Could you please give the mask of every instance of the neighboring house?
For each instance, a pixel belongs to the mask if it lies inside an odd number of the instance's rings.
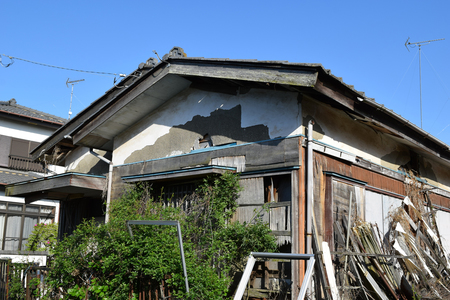
[[[351,196],[359,218],[378,222],[383,233],[388,231],[383,226],[391,207],[398,206],[408,191],[409,173],[425,182],[441,228],[450,227],[450,151],[447,145],[347,84],[320,65],[271,61],[189,58],[176,46],[160,62],[152,58],[63,126],[31,152],[33,159],[56,163],[67,168],[67,173],[38,180],[7,185],[7,194],[33,200],[44,194],[48,198],[62,201],[60,231],[70,233],[82,218],[102,217],[104,211],[102,193],[107,187],[108,201],[113,201],[122,194],[126,184],[147,180],[178,198],[193,191],[198,180],[209,174],[220,173],[230,170],[241,174],[241,184],[243,188],[235,220],[249,221],[265,203],[270,203],[270,212],[263,215],[279,241],[281,251],[299,253],[310,252],[313,223],[319,242],[325,241],[334,246],[334,223],[348,214],[349,200]],[[291,276],[294,300],[305,267],[293,263]],[[440,230],[450,249],[449,231]]]
[[[29,235],[37,223],[50,223],[58,221],[59,205],[58,201],[41,200],[43,196],[33,203],[27,202],[22,198],[5,196],[5,185],[28,180],[35,180],[44,177],[45,173],[57,171],[55,167],[34,162],[28,154],[58,128],[67,121],[61,118],[16,104],[15,98],[8,101],[0,101],[0,257],[9,257],[18,260],[24,259],[19,253],[23,254]]]

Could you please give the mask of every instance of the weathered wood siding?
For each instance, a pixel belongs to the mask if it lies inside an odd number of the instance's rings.
[[[191,167],[206,166],[211,165],[214,159],[220,157],[245,157],[245,171],[250,172],[264,171],[272,169],[296,167],[300,164],[298,151],[299,143],[298,137],[277,139],[254,143],[232,146],[210,151],[193,152],[189,154],[163,158],[129,164],[122,165],[114,167],[112,200],[119,197],[123,190],[123,184],[122,177],[165,172],[184,169]],[[217,164],[220,161],[214,160]]]

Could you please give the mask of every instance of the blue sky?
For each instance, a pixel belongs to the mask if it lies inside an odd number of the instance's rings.
[[[360,1],[244,1],[229,0],[225,2],[207,1],[100,1],[2,0],[0,4],[1,13],[0,53],[32,61],[73,69],[114,73],[130,73],[157,51],[161,57],[174,46],[181,46],[189,56],[196,57],[272,60],[287,60],[291,62],[319,63],[349,84],[420,127],[419,61],[418,48],[411,48],[409,53],[404,45],[408,37],[414,42],[445,38],[445,40],[422,46],[422,79],[423,129],[450,145],[450,57],[450,25],[448,19],[450,1]],[[16,60],[8,68],[0,67],[0,101],[15,98],[19,104],[67,118],[70,104],[70,89],[65,84],[67,80],[86,80],[74,86],[72,110],[74,116],[113,86],[114,76],[102,76],[47,67]],[[3,65],[11,62],[7,57],[2,56]]]

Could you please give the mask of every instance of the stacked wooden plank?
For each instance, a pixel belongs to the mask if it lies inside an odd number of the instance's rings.
[[[338,285],[338,289],[342,299],[350,298],[355,299],[450,299],[450,259],[449,255],[442,245],[432,209],[417,209],[407,196],[400,207],[392,213],[389,232],[383,237],[376,225],[361,221],[352,222],[351,230],[347,230],[347,221],[343,220],[343,224],[335,224],[335,251],[331,252],[334,257],[335,278],[329,278],[334,275],[327,272],[327,278],[331,290],[335,291],[331,285],[336,280]],[[349,242],[345,243],[348,237]]]

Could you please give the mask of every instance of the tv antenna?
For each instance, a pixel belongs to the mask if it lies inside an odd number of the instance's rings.
[[[421,46],[430,44],[432,42],[438,41],[445,40],[444,38],[431,40],[418,42],[409,42],[409,36],[406,42],[405,43],[405,47],[407,48],[408,52],[409,50],[408,46],[412,48],[418,47],[419,49],[419,72],[420,92],[420,119],[421,129],[423,128],[422,113],[422,89],[421,70]]]
[[[72,103],[73,93],[74,85],[82,81],[84,81],[84,79],[69,81],[70,79],[68,78],[66,82],[66,86],[69,87],[68,84],[70,84],[72,85],[71,92],[70,105],[68,114],[68,118],[70,121],[72,113],[71,109]]]

